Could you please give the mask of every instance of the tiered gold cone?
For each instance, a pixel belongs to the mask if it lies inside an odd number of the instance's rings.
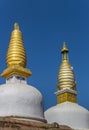
[[[59,70],[58,77],[58,82],[57,87],[58,91],[62,90],[66,90],[65,93],[59,94],[58,97],[58,103],[65,102],[65,101],[69,101],[76,102],[76,95],[74,94],[69,93],[68,90],[76,90],[76,81],[75,81],[73,69],[68,60],[67,56],[68,50],[65,43],[64,44],[61,52],[63,55],[63,57],[61,65]]]
[[[69,62],[67,56],[68,50],[65,43],[64,42],[63,48],[61,52],[63,55],[62,63],[61,64],[58,75],[58,89],[63,89],[68,88],[75,89],[76,85],[75,81],[74,74],[72,67]]]
[[[2,76],[6,78],[7,78],[14,74],[26,77],[30,76],[31,74],[30,70],[29,70],[25,68],[26,66],[26,54],[25,50],[24,45],[22,34],[23,33],[19,30],[19,26],[16,22],[14,25],[14,30],[12,32],[10,41],[9,45],[6,59],[7,67],[8,67],[7,69],[3,71]]]
[[[10,43],[9,44],[8,51],[7,55],[6,62],[8,66],[9,68],[9,66],[18,65],[24,67],[26,67],[26,55],[23,42],[21,30],[20,32],[19,27],[17,23],[15,23],[14,26],[14,30],[11,35]]]

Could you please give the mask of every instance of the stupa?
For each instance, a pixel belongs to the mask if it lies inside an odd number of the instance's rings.
[[[36,88],[32,86],[27,84],[27,78],[32,74],[30,70],[26,68],[26,54],[24,46],[23,38],[22,33],[19,29],[19,27],[18,23],[15,23],[14,25],[14,29],[12,32],[8,49],[6,60],[7,68],[2,72],[1,76],[5,78],[7,83],[0,85],[0,117],[13,117],[13,118],[29,120],[42,122],[46,122],[45,118],[44,120],[43,103],[43,99],[42,95]]]
[[[67,54],[68,52],[68,47],[67,49],[66,44],[65,42],[61,51],[62,55],[63,53],[62,63],[61,63],[58,75],[58,80],[56,96],[57,94],[57,105],[52,107],[45,111],[45,118],[47,119],[48,123],[56,122],[63,125],[67,125],[76,130],[89,130],[89,111],[85,108],[81,106],[77,103],[77,95],[76,84],[73,68],[69,62]]]

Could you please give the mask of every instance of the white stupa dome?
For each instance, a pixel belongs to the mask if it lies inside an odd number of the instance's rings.
[[[39,121],[43,121],[44,123],[45,119],[44,121],[43,106],[43,98],[40,92],[35,88],[31,86],[26,84],[26,81],[20,80],[21,79],[17,79],[16,80],[17,76],[13,76],[12,78],[11,76],[11,82],[9,78],[9,80],[6,84],[0,85],[0,117],[6,117],[11,116],[15,118],[31,119],[37,121],[35,120]]]
[[[45,118],[47,119],[48,123],[51,123],[56,122],[63,125],[67,125],[76,130],[80,129],[81,130],[89,130],[89,111],[83,107],[79,105],[76,103],[69,102],[65,102],[63,103],[55,105],[57,106],[52,107],[45,112]]]

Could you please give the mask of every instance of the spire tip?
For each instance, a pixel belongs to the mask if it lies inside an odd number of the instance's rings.
[[[63,55],[63,60],[67,60],[67,54],[69,50],[68,49],[66,46],[66,42],[63,43],[63,47],[61,51],[61,52]]]
[[[18,23],[15,23],[14,25],[14,29],[15,29],[19,30],[19,26]]]
[[[63,43],[63,49],[62,47],[61,53],[68,52],[69,51],[66,45],[66,42]]]

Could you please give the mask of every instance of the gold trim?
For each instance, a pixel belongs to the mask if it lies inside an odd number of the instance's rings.
[[[68,92],[64,92],[66,93],[59,94],[57,97],[57,101],[58,105],[60,103],[66,102],[67,101],[76,103],[77,102],[76,97],[76,95],[72,93]]]

